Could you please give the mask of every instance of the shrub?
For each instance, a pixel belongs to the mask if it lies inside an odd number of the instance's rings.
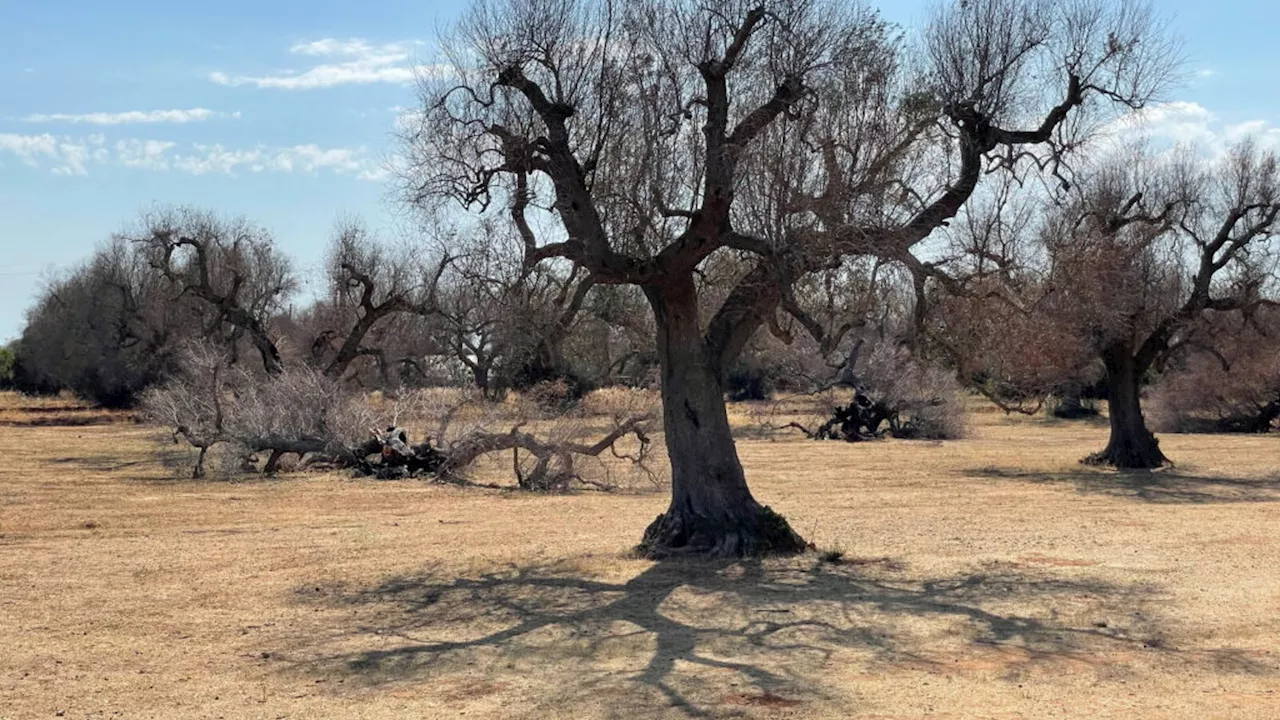
[[[16,366],[16,355],[11,347],[0,348],[0,389],[10,389],[14,387]]]
[[[1150,407],[1155,429],[1167,432],[1237,432],[1258,433],[1272,430],[1280,419],[1280,312],[1260,312],[1247,322],[1235,317],[1216,317],[1204,341],[1188,346],[1189,352],[1171,369],[1162,376],[1151,392]]]
[[[882,342],[860,357],[855,369],[858,384],[871,400],[888,410],[888,433],[894,437],[906,439],[953,439],[965,435],[965,412],[960,396],[960,386],[951,371],[925,362],[914,356],[904,347]]]

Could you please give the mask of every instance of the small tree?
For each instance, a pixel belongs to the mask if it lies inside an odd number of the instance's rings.
[[[16,360],[16,355],[12,346],[0,347],[0,389],[10,389],[14,387],[15,380]]]

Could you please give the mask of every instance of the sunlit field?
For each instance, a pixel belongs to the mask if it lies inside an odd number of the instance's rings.
[[[759,562],[649,562],[630,558],[629,550],[667,501],[663,489],[548,495],[319,473],[197,481],[184,479],[163,430],[64,400],[34,400],[6,394],[0,407],[0,718],[792,717],[797,718],[1280,718],[1280,436],[1165,435],[1161,447],[1177,465],[1154,473],[1122,474],[1080,466],[1076,460],[1106,443],[1104,424],[1010,417],[975,403],[966,440],[814,443],[794,435],[739,440],[752,490],[818,548],[800,557]],[[746,437],[755,414],[747,405],[732,408]]]

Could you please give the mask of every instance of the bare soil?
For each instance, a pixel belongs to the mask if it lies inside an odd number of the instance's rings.
[[[24,422],[60,411],[5,395],[0,408],[0,718],[274,718],[543,717],[878,718],[1280,718],[1280,437],[1164,435],[1161,447],[1178,465],[1156,473],[1120,474],[1080,466],[1076,460],[1106,444],[1104,425],[974,414],[971,438],[953,442],[834,442],[745,440],[739,445],[754,492],[822,549],[843,551],[840,563],[822,562],[816,552],[792,559],[734,563],[646,562],[627,556],[643,529],[666,505],[662,492],[547,496],[318,474],[229,482],[187,481],[156,457],[163,431],[125,422],[78,425]]]

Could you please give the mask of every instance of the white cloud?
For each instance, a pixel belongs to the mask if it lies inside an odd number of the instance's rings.
[[[340,40],[327,38],[315,41],[296,44],[289,49],[292,54],[310,57],[326,58],[330,60],[301,71],[289,70],[263,76],[232,75],[219,71],[210,74],[209,79],[214,83],[230,86],[252,85],[259,88],[292,89],[326,88],[346,84],[393,83],[402,84],[411,82],[415,76],[410,61],[410,44],[402,43],[371,44],[361,39]]]
[[[159,170],[166,170],[170,167],[166,154],[177,144],[167,141],[129,139],[119,141],[115,144],[116,158],[119,163],[125,167],[144,168]]]
[[[365,154],[363,149],[338,148],[326,149],[311,144],[283,149],[276,154],[275,161],[291,171],[296,168],[305,172],[314,172],[319,169],[330,169],[339,173],[356,173],[364,169],[366,163],[361,157]]]
[[[1176,101],[1153,105],[1129,114],[1112,124],[1106,133],[1105,144],[1113,144],[1137,133],[1158,142],[1165,142],[1195,147],[1211,155],[1220,155],[1232,144],[1251,137],[1263,147],[1280,151],[1280,128],[1270,121],[1259,119],[1231,124],[1224,122],[1217,114],[1195,102]]]
[[[78,124],[109,125],[158,123],[180,123],[201,122],[215,117],[236,118],[240,117],[240,112],[220,113],[204,108],[142,111],[130,111],[114,113],[99,112],[80,114],[33,114],[23,118],[28,123],[45,123],[58,122]]]
[[[172,171],[193,175],[220,175],[235,176],[239,173],[293,173],[308,174],[329,173],[373,181],[385,179],[387,172],[365,147],[323,147],[313,144],[278,147],[229,148],[219,144],[194,144],[184,147],[170,141],[130,138],[108,145],[104,136],[95,134],[82,138],[60,137],[49,134],[33,135],[0,134],[0,158],[9,153],[33,168],[47,168],[56,175],[75,176],[88,175],[90,163],[108,164],[126,168],[157,171]]]
[[[209,145],[195,144],[195,154],[182,155],[174,158],[173,167],[179,171],[194,175],[217,174],[235,175],[235,171],[243,166],[247,166],[252,172],[260,172],[266,168],[262,164],[263,153],[260,149],[246,150],[226,149],[221,144]]]
[[[91,148],[92,143],[65,137],[58,137],[50,134],[26,135],[3,133],[0,137],[0,156],[7,154],[14,155],[26,165],[37,168],[50,164],[53,174],[73,176],[81,176],[89,174],[85,163],[91,161],[99,162],[104,159],[100,149]]]
[[[70,142],[59,143],[59,148],[62,164],[53,168],[52,172],[59,175],[82,176],[89,175],[85,163],[91,156],[91,152],[87,146],[83,144]]]
[[[26,164],[35,167],[39,165],[39,159],[43,157],[58,157],[58,145],[57,138],[47,133],[39,135],[23,135],[8,133],[0,133],[0,153],[7,153],[15,155]]]
[[[241,171],[256,173],[268,172],[313,174],[324,171],[342,175],[351,175],[363,180],[380,180],[386,177],[385,172],[369,154],[365,148],[325,148],[312,144],[275,148],[258,147],[248,150],[229,149],[219,145],[194,145],[194,153],[174,157],[173,167],[180,171],[196,175],[213,174],[234,175]]]

